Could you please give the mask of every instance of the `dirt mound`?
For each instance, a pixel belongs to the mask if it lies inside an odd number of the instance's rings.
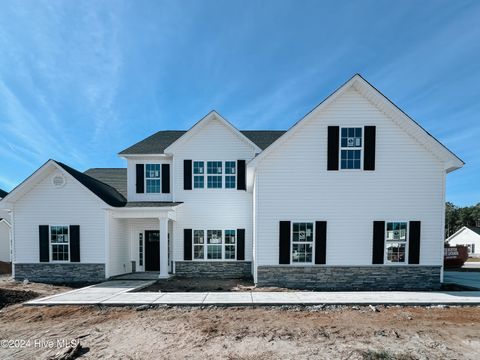
[[[33,291],[9,290],[11,289],[0,289],[0,309],[6,306],[31,300],[39,296],[39,294]]]

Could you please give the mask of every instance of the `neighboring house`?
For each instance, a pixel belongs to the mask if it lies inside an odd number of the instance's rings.
[[[480,226],[474,227],[468,227],[464,226],[455,233],[449,237],[446,241],[449,245],[454,246],[459,245],[463,245],[467,247],[469,255],[475,257],[480,257]]]
[[[321,289],[427,289],[439,287],[442,272],[445,187],[447,173],[462,167],[464,163],[360,76],[355,75],[287,131],[240,131],[214,111],[210,113],[187,131],[161,131],[122,151],[119,155],[127,161],[127,169],[92,169],[83,173],[51,159],[10,193],[0,205],[13,211],[14,278],[49,281],[98,281],[135,270],[158,272],[160,278],[167,278],[173,274],[182,276],[227,277],[252,276],[256,284]]]
[[[10,216],[7,210],[0,210],[0,273],[10,273],[11,251],[11,238],[10,234],[11,230],[10,221]],[[0,200],[5,197],[8,193],[0,188]]]

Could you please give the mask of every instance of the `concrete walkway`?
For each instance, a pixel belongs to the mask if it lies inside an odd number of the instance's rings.
[[[457,284],[469,287],[469,288],[476,289],[480,290],[480,272],[474,271],[470,272],[464,271],[445,271],[444,274],[444,280],[443,278],[444,283],[448,283]]]
[[[52,296],[33,300],[26,303],[26,305],[89,305],[93,304],[104,305],[279,305],[290,304],[313,305],[317,304],[340,305],[394,304],[401,305],[433,305],[437,304],[460,305],[480,305],[480,291],[450,292],[303,292],[299,291],[293,292],[198,292],[174,293],[130,292],[150,285],[154,281],[138,281],[132,280],[118,281],[114,280]]]

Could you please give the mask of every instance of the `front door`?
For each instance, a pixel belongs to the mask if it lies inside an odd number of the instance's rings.
[[[145,231],[145,271],[160,271],[160,249],[159,244],[160,240],[159,231]]]

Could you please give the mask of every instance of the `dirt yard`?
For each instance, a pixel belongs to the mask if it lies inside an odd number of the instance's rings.
[[[159,308],[137,307],[60,306],[52,307],[28,307],[18,304],[7,306],[0,310],[0,359],[46,359],[69,348],[64,345],[81,344],[76,348],[81,359],[118,359],[159,359],[164,358],[187,359],[275,359],[279,358],[316,359],[478,359],[480,352],[480,307],[434,307],[430,308],[410,307],[380,307],[375,311],[368,307],[270,307],[266,308],[214,307],[163,307]],[[31,291],[44,296],[59,291],[63,288],[40,284],[23,284],[1,281],[0,288],[18,291]]]

